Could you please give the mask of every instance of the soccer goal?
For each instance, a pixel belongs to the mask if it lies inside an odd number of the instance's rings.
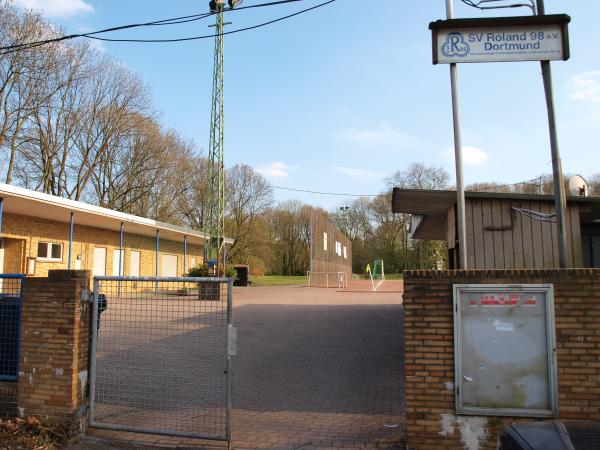
[[[377,291],[380,286],[382,285],[385,280],[384,263],[382,259],[378,260],[374,260],[373,265],[372,271],[368,265],[368,270],[370,277],[373,289],[373,291]]]
[[[380,260],[374,260],[373,267],[373,279],[376,280],[384,281],[385,279],[384,266],[384,262],[381,258]]]

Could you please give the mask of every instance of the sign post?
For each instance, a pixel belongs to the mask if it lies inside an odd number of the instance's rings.
[[[459,242],[460,268],[467,269],[467,260],[464,203],[464,189],[462,177],[462,147],[460,129],[457,71],[456,64],[465,63],[528,61],[540,61],[542,70],[547,105],[553,168],[555,203],[557,220],[560,268],[567,268],[565,209],[566,211],[566,198],[558,142],[552,86],[552,80],[550,60],[568,60],[570,56],[568,33],[568,25],[571,19],[568,15],[545,15],[544,0],[537,0],[539,16],[487,18],[479,19],[453,19],[452,0],[446,0],[448,20],[440,20],[430,23],[429,27],[432,31],[433,57],[433,64],[445,63],[450,65],[452,92],[457,188],[457,219]]]
[[[564,180],[558,142],[553,94],[551,66],[550,61],[541,61],[541,66],[547,105],[553,172],[555,203],[555,208],[557,216],[557,220],[559,251],[559,260],[560,268],[567,268],[566,241],[566,223],[565,219],[566,203],[566,198]],[[543,0],[537,0],[538,10],[538,14],[543,17],[545,14],[545,6]]]
[[[468,269],[467,252],[466,231],[465,199],[463,173],[462,150],[462,142],[460,116],[460,105],[458,87],[458,72],[456,63],[450,63],[450,71],[452,98],[453,122],[456,178],[457,190],[457,221],[459,244],[459,264],[461,269]],[[446,0],[447,17],[449,20],[454,18],[453,5],[453,0]]]

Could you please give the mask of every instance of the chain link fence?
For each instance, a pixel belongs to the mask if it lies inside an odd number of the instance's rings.
[[[17,381],[18,376],[20,341],[20,333],[22,302],[22,284],[24,277],[23,275],[0,274],[0,381]]]
[[[232,324],[232,282],[228,279],[206,278],[148,278],[96,277],[94,281],[94,294],[91,378],[91,423],[93,427],[155,434],[231,441],[231,403],[232,357],[235,353],[235,336]]]

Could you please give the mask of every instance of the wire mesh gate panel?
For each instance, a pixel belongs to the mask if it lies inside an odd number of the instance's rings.
[[[232,281],[228,279],[206,278],[147,278],[95,277],[94,282],[93,335],[92,339],[90,425],[94,427],[146,433],[231,441],[231,389],[232,371],[231,358],[235,353],[235,336],[232,324]]]
[[[17,381],[19,361],[21,312],[22,308],[22,284],[24,277],[23,275],[0,274],[0,381]]]

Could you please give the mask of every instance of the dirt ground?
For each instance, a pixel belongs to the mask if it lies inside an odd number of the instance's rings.
[[[277,449],[398,448],[404,425],[402,344],[402,300],[397,284],[393,292],[339,292],[335,290],[293,286],[238,288],[234,290],[234,323],[238,330],[238,352],[234,364],[233,427],[234,449]],[[142,448],[159,446],[165,448],[227,448],[224,444],[212,442],[99,430],[91,430],[87,438],[75,448],[86,449]]]

